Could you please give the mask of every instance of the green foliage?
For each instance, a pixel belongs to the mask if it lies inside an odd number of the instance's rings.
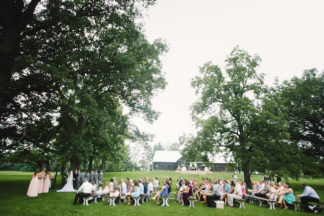
[[[166,51],[166,47],[162,41],[157,40],[152,43],[148,42],[142,32],[141,25],[134,21],[141,16],[141,10],[155,2],[150,0],[136,1],[51,1],[44,1],[43,7],[38,11],[34,11],[35,21],[26,26],[26,33],[21,41],[21,53],[15,60],[15,65],[11,88],[13,100],[8,106],[14,108],[5,110],[1,116],[1,131],[6,131],[5,135],[1,137],[1,152],[5,155],[10,152],[28,155],[30,160],[45,161],[54,158],[64,164],[70,161],[72,168],[78,167],[89,160],[89,169],[97,159],[102,159],[103,164],[108,161],[117,163],[125,158],[124,141],[128,138],[137,138],[138,132],[129,125],[128,115],[140,114],[149,122],[155,120],[159,114],[151,109],[151,99],[156,92],[164,88],[166,83],[161,70],[160,55]],[[130,112],[123,113],[122,106],[127,106]],[[43,25],[38,29],[39,21]],[[43,156],[48,153],[49,159]]]
[[[197,143],[202,146],[201,149],[212,152],[216,151],[225,150],[232,152],[234,157],[237,162],[241,162],[245,176],[245,183],[250,184],[251,165],[253,157],[255,153],[252,148],[250,138],[249,129],[251,126],[251,121],[254,117],[257,111],[258,98],[260,97],[263,89],[263,75],[256,72],[256,69],[260,61],[260,56],[250,56],[247,52],[235,47],[226,61],[226,66],[224,72],[217,66],[209,62],[199,69],[202,76],[197,76],[192,82],[192,86],[196,88],[196,93],[200,95],[200,99],[193,107],[193,118],[196,119],[197,123],[202,129],[199,133]],[[208,115],[207,119],[203,119],[204,115]]]

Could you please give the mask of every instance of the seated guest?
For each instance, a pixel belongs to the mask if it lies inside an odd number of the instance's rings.
[[[109,192],[109,186],[108,182],[106,182],[104,187],[101,193],[101,195],[107,195]]]
[[[172,185],[172,178],[167,177],[166,179],[166,183],[168,187],[168,193],[171,193]]]
[[[239,182],[242,188],[242,196],[243,198],[246,194],[246,189],[245,184],[241,179]]]
[[[110,191],[109,196],[113,198],[115,198],[119,197],[119,193],[120,195],[118,187],[114,187],[112,191]]]
[[[207,186],[207,190],[206,190],[202,193],[203,201],[202,203],[206,205],[207,203],[207,196],[213,196],[215,191],[212,189],[214,188],[212,182],[209,180],[206,181]]]
[[[219,196],[219,199],[222,200],[224,199],[224,196],[226,192],[225,193],[224,185],[225,187],[224,183],[225,181],[220,180],[216,186],[216,189],[214,190],[215,192],[213,193],[217,196]]]
[[[188,200],[189,198],[193,198],[193,187],[191,183],[187,180],[185,182],[185,189],[182,193],[182,205],[189,205],[189,201]]]
[[[157,191],[159,186],[158,178],[156,177],[153,181],[154,191]]]
[[[236,182],[238,181],[234,179],[233,182],[232,180],[234,186],[233,193],[227,194],[226,198],[225,199],[225,203],[226,205],[226,201],[230,207],[233,207],[234,205],[234,200],[235,198],[240,199],[242,199],[242,188],[239,182]]]
[[[230,185],[229,184],[228,180],[224,180],[224,189],[225,193],[229,193],[231,189]]]
[[[203,193],[205,193],[209,192],[209,190],[207,182],[203,179],[201,182],[201,186],[200,186],[199,190],[196,191],[196,196],[199,202],[200,201],[201,201]]]
[[[182,198],[181,199],[182,195],[182,194],[185,190],[186,189],[185,180],[182,180],[179,185],[176,197],[176,201],[179,203],[181,202]]]
[[[144,195],[144,186],[142,182],[142,179],[140,179],[138,180],[140,191],[140,195]]]
[[[99,183],[99,185],[97,191],[97,195],[100,196],[102,195],[103,187],[102,188],[102,183]]]
[[[144,195],[147,195],[148,187],[148,182],[147,178],[144,178],[142,182],[142,183],[144,187]]]
[[[166,182],[167,181],[163,181],[163,184],[161,190],[157,191],[156,195],[151,199],[153,200],[157,199],[157,204],[160,204],[160,197],[164,196],[162,195],[167,196],[169,196],[169,192],[167,191],[169,191],[168,186]]]
[[[260,180],[259,184],[260,186],[259,185],[259,190],[255,192],[255,196],[262,197],[262,198],[266,198],[266,193],[268,193],[266,185],[264,182],[265,181]]]
[[[255,196],[255,192],[256,194],[258,192],[260,187],[258,182],[254,181],[252,183],[252,189],[248,189],[248,193],[249,191],[250,195]]]
[[[312,187],[308,186],[304,183],[302,185],[303,192],[304,193],[297,196],[301,201],[302,206],[306,212],[311,212],[311,209],[308,208],[308,202],[312,202],[319,203],[320,199],[319,195],[317,193]]]
[[[147,182],[148,180],[148,184],[147,189],[148,187],[147,191],[147,195],[151,195],[153,193],[154,189],[154,187],[151,181],[148,179]]]
[[[267,185],[267,189],[268,193],[266,193],[266,198],[271,200],[275,200],[276,195],[275,192],[277,191],[275,187],[274,181],[270,181],[270,185]]]
[[[284,190],[282,190],[282,192],[278,195],[280,195],[278,203],[279,203],[281,207],[283,203],[285,209],[288,209],[287,204],[287,203],[290,204],[294,204],[292,203],[296,201],[295,195],[294,197],[293,191],[289,183],[285,183],[284,186]]]
[[[109,188],[109,192],[113,191],[114,189],[114,178],[111,178],[108,186]]]
[[[131,186],[130,189],[130,190],[126,195],[128,198],[128,205],[130,205],[130,202],[131,198],[136,198],[140,197],[140,189],[138,181],[135,181],[134,184],[134,186]],[[132,185],[132,183],[130,184]]]
[[[88,179],[85,179],[83,184],[81,185],[76,194],[75,197],[73,204],[76,205],[78,200],[78,199],[82,198],[82,199],[90,196],[94,189],[93,185],[86,180]]]
[[[127,192],[126,188],[126,184],[124,188],[123,183],[124,183],[122,178],[119,182],[118,188],[120,199],[124,199]]]

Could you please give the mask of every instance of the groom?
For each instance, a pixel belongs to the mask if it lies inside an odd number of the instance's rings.
[[[78,199],[82,199],[90,196],[91,194],[95,189],[92,184],[87,181],[87,179],[85,179],[84,182],[78,190],[75,196],[75,198],[73,204],[76,205],[78,200]]]

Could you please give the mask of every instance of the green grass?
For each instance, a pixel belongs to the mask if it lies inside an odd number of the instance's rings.
[[[151,201],[140,206],[141,207],[128,206],[125,203],[119,204],[115,207],[108,206],[107,202],[92,203],[88,206],[78,205],[76,206],[72,205],[75,193],[57,193],[53,189],[47,194],[42,194],[35,198],[30,198],[26,196],[27,190],[32,173],[5,171],[0,172],[0,215],[8,215],[12,216],[19,215],[45,215],[49,216],[56,215],[82,215],[87,216],[116,215],[120,216],[125,215],[146,216],[170,215],[168,216],[194,215],[198,216],[205,215],[220,215],[224,216],[237,215],[280,215],[284,216],[297,215],[314,215],[288,210],[278,209],[271,211],[266,207],[261,207],[247,203],[244,209],[226,207],[222,210],[213,208],[206,207],[196,202],[196,208],[189,208],[185,206],[181,206],[171,199],[170,207],[161,207],[155,204],[155,201]],[[176,179],[181,176],[185,178],[189,178],[194,177],[200,180],[204,176],[198,175],[180,175],[173,172],[155,172],[117,172],[105,173],[104,177],[104,181],[108,181],[109,178],[115,176],[117,179],[129,177],[132,179],[137,179],[140,177],[147,177],[151,178],[157,176],[161,180],[167,176],[172,177],[175,186]],[[324,179],[302,179],[298,181],[290,181],[297,195],[301,192],[300,185],[303,181],[315,188],[323,201],[324,195]],[[232,173],[214,173],[207,178],[218,178],[231,177]],[[262,177],[260,176],[253,176],[253,181]],[[238,178],[243,178],[239,174]],[[173,187],[172,191],[176,191]],[[60,184],[60,178],[58,183]]]

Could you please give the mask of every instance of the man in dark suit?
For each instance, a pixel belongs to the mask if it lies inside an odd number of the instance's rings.
[[[61,177],[62,179],[61,184],[61,188],[63,188],[66,183],[67,173],[67,168],[63,168],[61,171]]]
[[[75,169],[73,173],[73,188],[76,189],[77,187],[77,182],[78,176],[79,174],[77,169]]]

